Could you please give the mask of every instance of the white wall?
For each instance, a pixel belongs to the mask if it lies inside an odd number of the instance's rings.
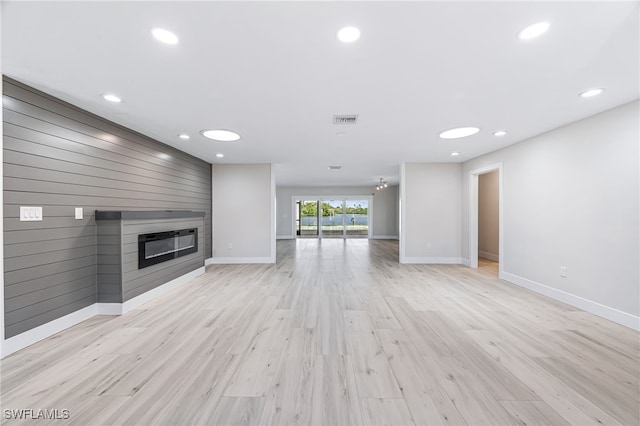
[[[399,186],[390,186],[385,189],[378,191],[374,190],[372,218],[372,239],[380,238],[395,239],[399,238]]]
[[[469,171],[503,161],[503,278],[637,329],[640,311],[639,234],[639,103],[635,101],[464,163],[462,185],[462,257],[469,257],[468,225],[469,221]],[[560,278],[560,266],[567,267],[567,278]]]
[[[212,263],[275,263],[275,219],[274,215],[275,189],[271,164],[217,164],[213,166],[213,254]]]
[[[461,165],[457,163],[404,163],[401,172],[401,216],[400,263],[461,263],[460,239],[461,225]]]
[[[493,171],[479,176],[478,195],[478,252],[481,257],[492,260],[498,261],[499,255],[499,171]]]
[[[293,208],[292,201],[294,196],[373,196],[371,211],[372,220],[371,227],[371,238],[398,238],[398,186],[390,186],[382,191],[376,191],[374,186],[364,187],[276,187],[277,203],[277,229],[276,233],[278,238],[295,238],[294,225],[295,217],[292,217]]]

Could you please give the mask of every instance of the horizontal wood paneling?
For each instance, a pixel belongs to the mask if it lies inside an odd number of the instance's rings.
[[[4,252],[5,262],[5,269],[8,260],[14,257],[28,256],[35,252],[44,254],[50,252],[63,251],[75,248],[81,248],[93,246],[95,245],[95,238],[91,236],[86,237],[59,239],[51,241],[40,241],[7,245]]]
[[[205,162],[5,77],[3,83],[4,200],[5,300],[5,334],[8,338],[99,301],[111,300],[118,295],[110,257],[121,255],[108,235],[98,243],[94,210],[197,210],[207,212],[200,233],[203,258],[211,256],[211,165]],[[42,206],[44,220],[37,222],[19,222],[19,206]],[[74,220],[74,207],[84,208],[84,220]],[[99,276],[102,284],[99,297],[97,282]],[[102,256],[102,266],[98,268],[98,256]],[[141,280],[137,288],[148,286]]]
[[[48,111],[53,111],[61,117],[71,118],[79,124],[83,124],[105,132],[114,143],[125,143],[135,149],[152,148],[151,154],[157,153],[158,142],[145,136],[111,122],[103,118],[79,109],[65,102],[9,79],[5,78],[3,90],[8,97],[7,104],[15,100],[22,100],[32,105],[38,106]],[[192,167],[200,167],[206,170],[210,167],[207,163],[199,160],[183,152],[164,145],[160,145],[170,150],[172,156],[189,161]],[[82,120],[77,120],[79,112]],[[133,146],[128,142],[134,142]]]
[[[24,269],[32,269],[34,264],[48,265],[51,264],[57,264],[69,259],[74,259],[82,257],[93,257],[96,253],[96,245],[93,244],[88,246],[79,246],[64,250],[59,250],[51,252],[47,252],[27,255],[13,258],[9,258],[5,260],[5,272],[9,272],[18,271]]]
[[[7,338],[13,336],[64,316],[91,305],[95,302],[95,294],[94,294],[85,298],[69,302],[68,300],[61,306],[48,311],[46,311],[44,307],[40,307],[42,313],[31,316],[17,323],[9,325],[5,320],[5,335]]]
[[[192,258],[185,261],[178,259],[173,260],[171,267],[164,270],[160,270],[134,280],[130,281],[124,294],[124,300],[127,301],[152,289],[160,285],[193,271],[198,268],[204,265],[202,260]]]
[[[64,271],[44,277],[20,283],[19,285],[5,286],[5,297],[6,301],[14,297],[32,292],[59,285],[66,282],[77,281],[86,281],[95,280],[97,272],[97,265],[93,264],[87,267]],[[9,304],[5,302],[5,310]]]
[[[120,220],[100,220],[97,224],[98,268],[97,281],[97,301],[100,303],[123,303],[122,296],[121,249],[121,241],[122,225]]]
[[[6,310],[5,317],[6,325],[12,325],[21,322],[26,318],[30,318],[48,311],[59,308],[76,301],[91,297],[95,297],[95,286],[91,284],[87,285],[83,287],[77,288],[67,293],[57,295],[51,298],[27,304],[19,309],[11,310]]]
[[[122,238],[122,260],[123,302],[128,300],[195,269],[204,265],[203,218],[198,218],[188,219],[138,220],[123,221]],[[138,235],[142,234],[192,228],[198,228],[198,252],[182,257],[147,267],[142,269],[138,269],[138,256],[137,251]]]

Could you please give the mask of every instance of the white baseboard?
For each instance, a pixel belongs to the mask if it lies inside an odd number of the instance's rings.
[[[212,258],[212,264],[255,264],[276,263],[275,255],[274,257],[218,257]]]
[[[205,266],[207,266],[211,264],[213,264],[213,258],[208,258],[206,259],[205,260]]]
[[[54,335],[66,329],[90,318],[96,315],[96,304],[91,305],[49,322],[7,339],[2,342],[2,357],[4,357],[44,339]]]
[[[276,239],[280,240],[281,239],[294,239],[296,238],[292,235],[276,235]]]
[[[636,316],[602,304],[553,288],[507,272],[500,272],[500,278],[514,284],[528,289],[583,310],[599,316],[640,332],[640,317]]]
[[[369,238],[372,239],[383,239],[394,240],[398,240],[400,236],[396,235],[373,235]]]
[[[205,267],[201,267],[193,271],[179,277],[123,303],[95,303],[87,307],[64,316],[5,340],[2,342],[1,357],[4,357],[19,350],[45,339],[57,333],[80,323],[96,315],[121,315],[161,295],[190,281],[205,272]]]
[[[494,261],[498,262],[499,260],[499,255],[484,251],[479,251],[478,254],[479,257]]]
[[[470,259],[466,258],[462,258],[461,260],[461,264],[468,267],[471,267],[471,264]]]
[[[123,314],[122,309],[122,303],[96,303],[96,315],[100,315],[117,316]]]
[[[400,259],[400,263],[405,264],[462,264],[462,259],[457,257],[409,257],[405,256]]]

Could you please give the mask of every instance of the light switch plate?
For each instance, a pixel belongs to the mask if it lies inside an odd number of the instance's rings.
[[[81,208],[75,208],[75,219],[83,219],[83,208],[79,207]]]
[[[43,221],[43,207],[21,206],[20,209],[20,221]]]

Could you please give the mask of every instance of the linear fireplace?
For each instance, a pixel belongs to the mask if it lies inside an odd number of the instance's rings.
[[[178,230],[138,235],[138,269],[140,269],[193,253],[198,252],[198,235],[197,228]]]

